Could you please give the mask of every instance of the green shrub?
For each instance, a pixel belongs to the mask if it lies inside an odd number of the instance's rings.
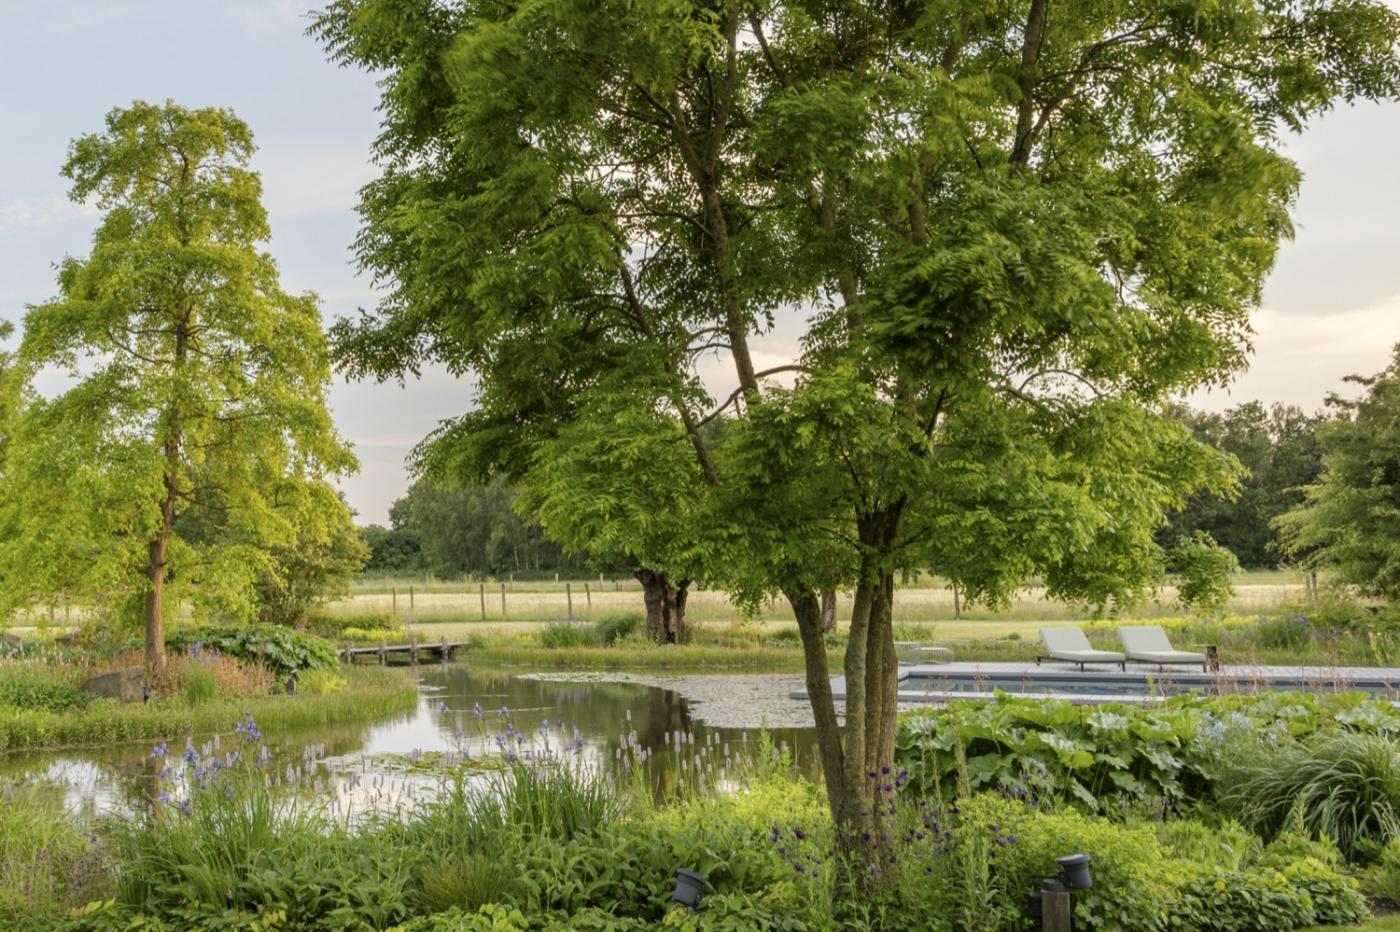
[[[545,625],[537,634],[542,647],[550,649],[559,649],[595,646],[600,643],[598,633],[595,629],[587,625],[573,622],[552,622]]]
[[[418,918],[404,924],[393,926],[390,932],[527,932],[533,926],[518,909],[492,903],[482,906],[478,911],[466,913],[456,908]],[[611,928],[602,926],[582,928]]]
[[[628,638],[643,627],[645,620],[643,615],[633,612],[600,616],[593,624],[596,640],[607,646],[612,646],[621,639]]]
[[[192,669],[185,674],[184,681],[184,694],[187,702],[192,706],[198,706],[214,699],[218,693],[218,685],[214,675],[204,670]]]
[[[1383,844],[1400,830],[1400,749],[1392,738],[1377,734],[1343,733],[1302,741],[1289,741],[1246,756],[1224,774],[1216,796],[1222,808],[1268,839],[1285,827],[1295,807],[1309,832],[1334,838],[1344,853],[1351,855],[1364,843]]]
[[[961,745],[967,761],[972,790],[1011,788],[1047,799],[1067,801],[1090,810],[1119,811],[1124,800],[1209,801],[1221,786],[1239,780],[1241,766],[1270,757],[1302,738],[1367,733],[1400,738],[1400,713],[1386,704],[1355,694],[1268,693],[1255,696],[1181,697],[1150,705],[1105,704],[1089,708],[1067,702],[1005,697],[983,702],[963,702],[902,717],[896,737],[896,759],[920,794],[949,796],[954,788],[955,747]],[[1272,799],[1286,813],[1290,797],[1280,801]]]
[[[1371,896],[1383,899],[1395,904],[1400,904],[1400,837],[1393,837],[1380,851],[1376,862],[1363,874],[1363,884],[1366,890]]]
[[[35,711],[60,712],[85,708],[92,699],[89,695],[69,684],[60,681],[35,669],[20,667],[0,669],[0,706]]]
[[[307,632],[332,640],[349,639],[345,633],[347,629],[367,630],[371,629],[395,632],[401,629],[401,623],[390,612],[357,612],[349,614],[334,615],[323,612],[314,612],[307,617],[305,628]]]
[[[298,692],[315,696],[327,696],[341,691],[346,687],[348,680],[336,672],[325,670],[312,670],[304,675],[300,675],[298,681]]]
[[[1168,819],[1158,823],[1156,829],[1157,838],[1174,858],[1234,870],[1240,869],[1255,860],[1263,849],[1263,841],[1239,823],[1232,821],[1211,825],[1188,819]]]
[[[1276,618],[1261,618],[1252,628],[1252,635],[1262,647],[1277,650],[1299,650],[1312,641],[1314,630],[1307,618],[1301,615],[1287,615]]]
[[[1239,562],[1231,551],[1217,543],[1208,532],[1198,531],[1192,537],[1183,536],[1167,555],[1169,570],[1174,573],[1180,603],[1184,608],[1204,616],[1217,616],[1224,613],[1233,596],[1232,577],[1240,572]]]
[[[515,897],[515,870],[513,865],[479,853],[457,849],[428,860],[419,867],[417,879],[418,887],[417,900],[432,913],[456,907],[473,913],[488,903],[509,902]]]
[[[266,624],[255,624],[235,627],[204,626],[179,630],[166,641],[170,646],[180,651],[214,650],[241,660],[260,663],[274,671],[280,680],[293,669],[302,672],[319,669],[335,669],[341,661],[334,645],[322,638],[281,626]]]
[[[349,642],[364,643],[393,642],[401,636],[400,632],[384,628],[367,628],[347,627],[339,631],[338,639]]]

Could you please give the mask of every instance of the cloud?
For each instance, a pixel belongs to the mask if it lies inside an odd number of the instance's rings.
[[[30,231],[36,228],[66,223],[96,215],[98,211],[94,205],[74,202],[61,195],[39,198],[22,198],[0,205],[0,236],[11,235]]]
[[[1213,411],[1256,399],[1266,403],[1279,402],[1298,405],[1308,412],[1319,408],[1328,392],[1346,390],[1342,379],[1349,374],[1372,374],[1386,367],[1396,343],[1400,341],[1400,293],[1379,301],[1330,315],[1305,315],[1264,309],[1254,316],[1256,335],[1250,367],[1227,389],[1193,395],[1190,403]]]

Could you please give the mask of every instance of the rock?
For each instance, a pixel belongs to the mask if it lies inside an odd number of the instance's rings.
[[[125,703],[142,701],[144,684],[144,667],[136,666],[92,677],[84,681],[80,687],[82,691],[99,698],[113,698]]]

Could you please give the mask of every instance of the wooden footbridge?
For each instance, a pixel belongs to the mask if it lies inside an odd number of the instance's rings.
[[[354,663],[359,658],[370,657],[377,658],[380,665],[387,665],[390,659],[408,660],[411,664],[417,664],[422,659],[445,663],[452,659],[456,651],[468,647],[469,641],[448,642],[445,638],[435,642],[419,642],[415,639],[403,644],[389,644],[382,642],[376,646],[348,646],[338,649],[344,663]]]

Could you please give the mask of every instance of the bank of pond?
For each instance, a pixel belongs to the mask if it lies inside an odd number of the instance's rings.
[[[868,773],[883,821],[869,838],[840,837],[831,821],[808,733],[729,730],[696,722],[675,694],[630,684],[555,681],[450,668],[422,668],[413,711],[359,726],[281,732],[256,714],[239,713],[216,736],[150,742],[107,759],[97,750],[66,752],[122,775],[125,789],[96,806],[54,790],[38,757],[5,781],[0,808],[0,926],[21,929],[398,929],[411,930],[764,929],[1017,930],[1035,928],[1030,898],[1066,854],[1089,854],[1092,886],[1071,892],[1076,930],[1280,930],[1356,922],[1400,895],[1400,716],[1388,705],[1349,694],[1186,697],[1155,705],[1078,706],[1005,697],[912,713],[901,720],[893,765]],[[704,878],[694,910],[676,900],[678,869]]]

